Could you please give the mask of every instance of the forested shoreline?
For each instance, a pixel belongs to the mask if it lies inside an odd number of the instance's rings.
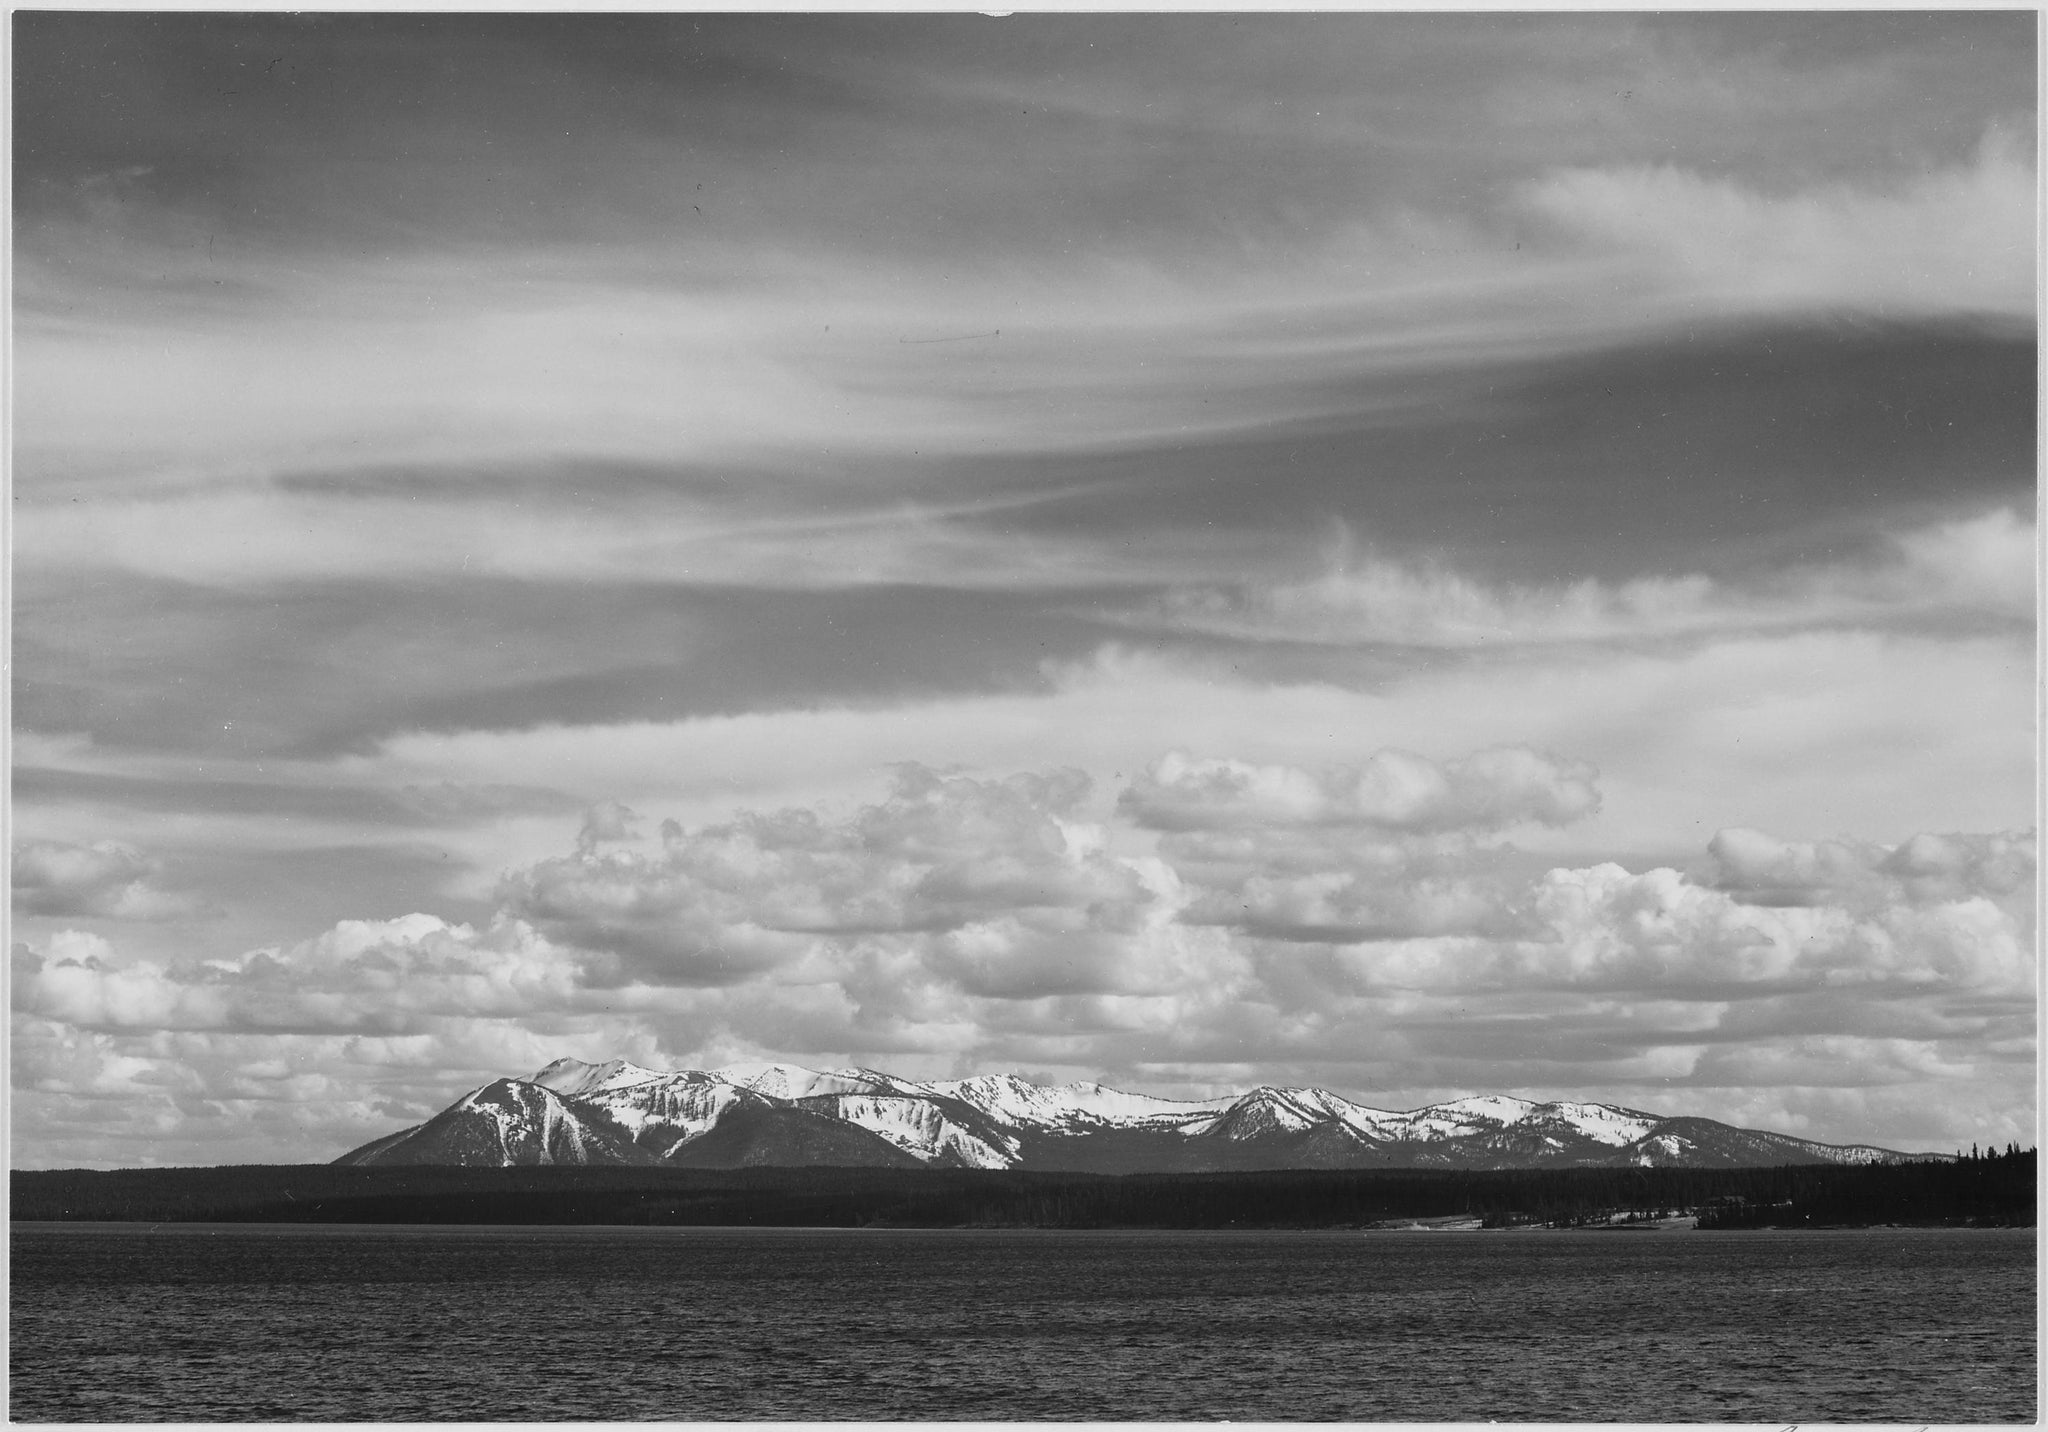
[[[1954,1160],[1859,1166],[1810,1165],[1731,1169],[1370,1170],[1109,1175],[952,1169],[762,1168],[719,1170],[576,1167],[525,1168],[278,1166],[12,1172],[11,1217],[18,1221],[64,1221],[1118,1228],[1335,1228],[1453,1219],[1492,1228],[1626,1226],[1691,1217],[1704,1229],[1884,1225],[2033,1226],[2036,1220],[2035,1150],[2010,1150]]]

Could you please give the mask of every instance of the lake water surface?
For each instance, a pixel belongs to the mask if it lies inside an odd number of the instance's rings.
[[[11,1417],[28,1421],[812,1419],[2031,1422],[2036,1412],[2035,1256],[2033,1230],[1889,1230],[1779,1233],[866,1231],[17,1224],[12,1229]]]

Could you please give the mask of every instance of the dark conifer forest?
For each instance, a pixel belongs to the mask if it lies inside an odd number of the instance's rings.
[[[720,1170],[595,1167],[520,1168],[279,1166],[13,1172],[12,1217],[17,1220],[365,1223],[1120,1228],[1356,1228],[1424,1219],[1481,1220],[1486,1227],[1638,1227],[1660,1220],[1695,1218],[1700,1229],[1866,1226],[2032,1226],[2036,1220],[2036,1152],[2012,1148],[1946,1160],[1874,1165],[1695,1170],[1663,1168],[1466,1171],[1377,1170],[1108,1175],[951,1169],[763,1168]]]

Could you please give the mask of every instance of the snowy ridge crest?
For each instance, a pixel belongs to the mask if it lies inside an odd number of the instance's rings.
[[[1833,1146],[1689,1116],[1668,1116],[1607,1104],[1476,1095],[1405,1111],[1372,1108],[1319,1088],[1267,1086],[1207,1100],[1172,1100],[1084,1082],[1047,1086],[1010,1073],[922,1083],[859,1067],[822,1072],[786,1063],[737,1063],[710,1070],[655,1070],[620,1059],[594,1063],[563,1057],[524,1079],[501,1079],[473,1091],[424,1124],[363,1145],[340,1162],[510,1165],[681,1162],[708,1168],[755,1164],[924,1165],[984,1169],[1022,1168],[1116,1173],[1268,1168],[1503,1168],[1557,1166],[1748,1166],[1782,1163],[1873,1163],[1917,1157],[1867,1145]]]

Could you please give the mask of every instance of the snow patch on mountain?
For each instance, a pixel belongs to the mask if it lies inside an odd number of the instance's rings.
[[[1381,1140],[1398,1136],[1407,1115],[1358,1104],[1320,1089],[1298,1089],[1289,1091],[1301,1106],[1320,1110],[1363,1138]]]
[[[1490,1132],[1520,1121],[1535,1105],[1530,1101],[1503,1095],[1483,1095],[1454,1100],[1408,1112],[1400,1118],[1398,1136],[1423,1141],[1437,1141]]]
[[[1809,1144],[1809,1147],[1826,1148],[1836,1161],[1846,1164],[1859,1164],[1888,1163],[1897,1160],[1898,1156],[1895,1152],[1871,1146],[1830,1146]]]
[[[1525,1117],[1525,1121],[1547,1127],[1562,1127],[1598,1143],[1619,1147],[1633,1143],[1650,1133],[1661,1120],[1657,1116],[1609,1105],[1576,1103],[1559,1101],[1535,1106]]]
[[[547,1088],[564,1097],[584,1097],[593,1093],[669,1077],[666,1072],[645,1068],[621,1059],[592,1064],[572,1058],[562,1058],[554,1061],[533,1075],[529,1081]]]
[[[709,1071],[712,1076],[739,1087],[774,1098],[792,1100],[832,1094],[882,1094],[899,1092],[908,1087],[891,1076],[863,1069],[850,1069],[822,1072],[782,1063],[740,1063]]]
[[[1013,1164],[1019,1145],[1015,1137],[999,1135],[999,1145],[956,1125],[931,1099],[908,1095],[830,1094],[806,1098],[802,1105],[864,1128],[920,1159],[977,1168],[1006,1168]]]
[[[507,1079],[482,1087],[459,1100],[454,1110],[481,1117],[493,1127],[501,1166],[520,1164],[584,1164],[591,1161],[580,1122],[550,1090],[532,1083]]]
[[[1667,1162],[1681,1162],[1696,1148],[1692,1141],[1676,1135],[1662,1135],[1645,1141],[1637,1161],[1641,1166],[1650,1167]]]
[[[584,1096],[580,1102],[601,1110],[642,1146],[655,1146],[664,1157],[711,1130],[729,1109],[749,1096],[739,1087],[699,1071],[687,1071]]]
[[[1203,1101],[1178,1101],[1122,1091],[1098,1084],[1081,1082],[1058,1086],[1038,1085],[1015,1075],[991,1075],[955,1081],[931,1081],[916,1087],[943,1097],[959,1099],[1001,1121],[1021,1127],[1054,1131],[1071,1131],[1093,1126],[1123,1127],[1178,1123],[1222,1111],[1233,1101],[1228,1098]]]
[[[1563,1148],[1570,1136],[1617,1148],[1637,1142],[1661,1121],[1655,1116],[1607,1105],[1556,1102],[1541,1104],[1505,1095],[1475,1096],[1402,1112],[1372,1108],[1315,1088],[1263,1088],[1253,1091],[1209,1117],[1188,1122],[1181,1131],[1189,1135],[1213,1134],[1230,1138],[1254,1138],[1273,1133],[1297,1133],[1335,1121],[1363,1141],[1437,1143],[1526,1130],[1548,1147]]]

